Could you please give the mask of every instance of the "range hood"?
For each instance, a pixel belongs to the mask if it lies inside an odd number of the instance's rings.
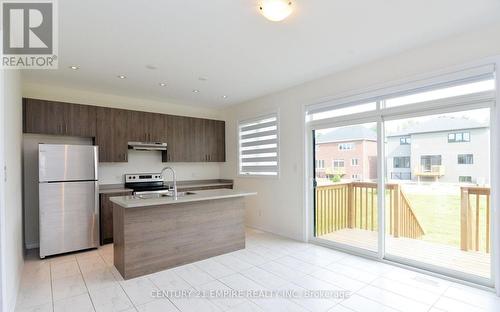
[[[140,150],[161,151],[166,151],[167,149],[167,143],[155,142],[128,142],[128,145],[129,149]]]

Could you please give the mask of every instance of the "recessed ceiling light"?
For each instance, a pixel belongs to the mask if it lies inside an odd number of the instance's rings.
[[[227,95],[223,95],[222,97],[223,99],[227,99],[228,96]]]
[[[167,84],[163,82],[162,82],[158,84],[162,87],[168,86],[167,85]]]
[[[155,70],[158,68],[156,66],[148,64],[148,65],[145,66],[146,68],[151,70]]]
[[[80,67],[79,65],[73,65],[68,67],[73,70],[77,70],[81,68]]]
[[[128,78],[124,75],[118,75],[117,77],[120,79],[125,79]]]
[[[195,89],[191,92],[197,93],[201,92],[200,91],[196,89]]]
[[[293,8],[292,7],[292,2],[288,0],[260,0],[260,5],[259,9],[264,17],[271,21],[281,21],[288,17],[292,12]]]
[[[198,80],[202,81],[206,81],[209,79],[206,77],[202,76],[198,78],[200,79]]]

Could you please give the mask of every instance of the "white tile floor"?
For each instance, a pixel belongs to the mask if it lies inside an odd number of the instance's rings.
[[[294,241],[258,231],[248,230],[246,249],[138,278],[124,281],[112,265],[112,245],[107,245],[96,250],[40,260],[34,255],[26,261],[16,311],[69,311],[73,312],[88,311],[137,311],[141,312],[168,311],[308,311],[316,312],[325,311],[335,312],[370,311],[454,311],[500,311],[500,298],[491,293],[373,261],[317,246]],[[315,291],[350,291],[348,298],[318,298],[314,299],[298,298],[186,298],[172,296],[168,298],[156,299],[152,297],[152,291],[157,290],[294,290],[301,294],[304,289]]]

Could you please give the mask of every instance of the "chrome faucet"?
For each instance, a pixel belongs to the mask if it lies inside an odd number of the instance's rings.
[[[167,170],[171,170],[172,172],[173,187],[174,199],[177,199],[178,197],[177,187],[176,182],[176,173],[174,169],[172,167],[168,166],[164,168],[163,168],[161,172],[161,177],[162,175],[163,180],[165,180],[164,172]]]

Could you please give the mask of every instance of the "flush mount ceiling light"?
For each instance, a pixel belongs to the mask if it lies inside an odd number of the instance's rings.
[[[125,79],[128,78],[124,75],[118,75],[117,77],[120,79]]]
[[[163,82],[161,82],[158,84],[162,87],[168,86],[167,85],[167,84]]]
[[[199,93],[200,91],[196,89],[195,89],[191,92],[195,93]]]
[[[293,11],[292,4],[291,0],[260,0],[260,10],[262,14],[266,18],[271,21],[281,21],[288,17]]]
[[[68,67],[73,70],[77,70],[81,68],[80,67],[79,65],[73,65]]]

